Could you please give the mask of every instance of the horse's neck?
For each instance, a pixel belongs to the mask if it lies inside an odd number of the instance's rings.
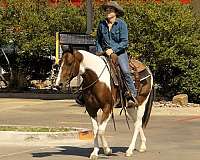
[[[88,86],[93,83],[97,81],[98,80],[98,76],[91,70],[90,69],[86,69],[86,70],[83,76],[82,76],[84,84],[84,85]]]
[[[97,77],[99,81],[104,82],[110,89],[110,75],[109,71],[107,67],[107,65],[101,57],[100,59],[100,57],[86,51],[80,50],[79,51],[83,56],[83,61],[81,62],[80,69],[80,74],[84,74],[86,72],[84,71],[90,70],[95,74],[96,74]]]
[[[94,71],[97,75],[101,73],[99,72],[101,72],[103,67],[105,66],[105,62],[102,60],[103,59],[89,52],[81,50],[78,51],[83,55],[83,58],[82,67],[84,67],[84,70],[89,69]]]

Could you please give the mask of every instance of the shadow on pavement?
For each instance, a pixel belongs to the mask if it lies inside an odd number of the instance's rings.
[[[84,148],[68,146],[59,146],[56,151],[39,152],[33,153],[32,152],[32,157],[39,158],[47,157],[55,155],[67,155],[76,156],[85,157],[89,157],[90,154],[93,150],[93,148]],[[112,148],[112,152],[113,152],[112,156],[116,156],[119,154],[117,153],[121,153],[123,152],[124,154],[127,149],[127,147],[110,147]],[[103,154],[103,149],[101,148],[99,152],[101,158],[101,154]]]

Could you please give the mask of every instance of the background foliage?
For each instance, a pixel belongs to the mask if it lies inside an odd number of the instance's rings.
[[[80,9],[73,7],[66,6],[63,1],[57,8],[49,7],[46,0],[34,1],[36,0],[10,0],[9,3],[8,8],[0,8],[0,41],[1,47],[5,46],[10,48],[7,50],[13,50],[8,55],[14,75],[14,78],[11,83],[11,88],[23,88],[27,86],[27,79],[38,79],[45,78],[43,74],[48,74],[51,69],[51,62],[48,60],[50,56],[54,54],[55,46],[55,32],[59,31],[74,32],[84,32],[86,27],[86,20],[85,13],[80,11]],[[1,57],[1,65],[5,64],[5,59]]]
[[[124,18],[128,22],[129,28],[129,50],[133,55],[137,55],[140,59],[148,64],[154,74],[156,82],[161,88],[157,90],[166,98],[170,98],[177,93],[187,93],[191,99],[199,102],[200,96],[200,24],[199,17],[195,17],[189,5],[182,5],[177,1],[166,1],[159,3],[150,2],[144,3],[137,2],[132,5],[127,5],[125,6],[127,14]]]
[[[192,12],[191,6],[187,5],[181,5],[178,0],[162,0],[159,4],[149,0],[145,3],[140,1],[134,0],[127,3],[120,4],[124,7],[126,13],[124,18],[128,25],[129,29],[129,52],[136,57],[150,66],[155,78],[155,83],[159,86],[158,93],[165,98],[170,98],[178,93],[188,93],[190,101],[192,101],[200,103],[200,27],[199,17],[195,16]],[[35,0],[11,0],[7,9],[0,9],[0,42],[1,46],[5,45],[15,49],[10,52],[9,57],[12,67],[15,71],[16,75],[25,75],[16,77],[24,77],[23,79],[27,80],[27,77],[35,75],[33,73],[43,73],[47,74],[51,68],[51,63],[46,59],[55,53],[55,32],[59,31],[74,32],[82,33],[86,31],[86,13],[85,6],[78,8],[68,5],[65,1],[61,1],[58,7],[54,8],[50,7],[46,4],[46,0],[35,1]],[[95,12],[93,21],[94,25],[94,29],[92,34],[94,37],[99,20],[103,18],[103,13],[101,9],[95,5]],[[4,63],[0,57],[1,66]],[[34,77],[40,77],[39,74]]]
[[[148,1],[144,3],[139,0],[128,1],[128,4],[122,4],[126,12],[124,18],[128,25],[129,31],[129,53],[131,54],[145,63],[150,67],[154,75],[155,81],[157,88],[157,97],[162,97],[169,100],[178,93],[185,93],[189,95],[189,100],[200,103],[200,20],[198,16],[193,13],[191,5],[184,5],[180,4],[179,0],[161,0],[159,4],[154,1]],[[97,10],[96,16],[97,22],[103,17],[99,9]]]

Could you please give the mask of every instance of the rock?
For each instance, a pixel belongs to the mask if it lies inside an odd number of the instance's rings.
[[[51,86],[51,81],[49,80],[42,81],[40,80],[32,80],[31,82],[31,86],[37,89],[45,89],[50,86]]]
[[[163,108],[166,107],[170,108],[171,107],[175,108],[184,107],[182,106],[187,107],[200,107],[200,104],[190,103],[185,104],[187,105],[181,105],[181,102],[177,102],[176,100],[176,104],[174,101],[174,103],[171,101],[157,101],[153,103],[153,107],[159,107]]]
[[[188,95],[186,94],[180,94],[175,96],[174,95],[172,102],[174,104],[179,105],[183,107],[183,106],[187,106],[188,102]]]
[[[193,104],[193,107],[200,107],[200,104]]]

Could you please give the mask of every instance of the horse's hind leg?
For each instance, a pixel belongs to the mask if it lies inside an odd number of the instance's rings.
[[[131,143],[127,151],[126,152],[126,156],[128,156],[128,157],[132,155],[133,153],[133,149],[134,151],[135,147],[137,136],[139,132],[142,133],[140,129],[142,128],[142,118],[144,114],[145,106],[141,105],[143,106],[139,106],[138,108],[131,107],[133,108],[128,108],[128,110],[127,110],[129,114],[133,119],[135,121],[134,126],[134,131]]]
[[[106,155],[111,155],[112,153],[112,151],[108,145],[108,144],[105,137],[105,131],[107,124],[110,119],[111,115],[111,112],[110,105],[106,105],[102,110],[103,110],[103,112],[101,120],[99,127],[99,131],[98,132],[102,142],[104,153]]]
[[[141,144],[139,150],[139,152],[145,152],[146,150],[146,138],[144,134],[143,128],[141,126],[139,130],[139,131],[141,138]]]

